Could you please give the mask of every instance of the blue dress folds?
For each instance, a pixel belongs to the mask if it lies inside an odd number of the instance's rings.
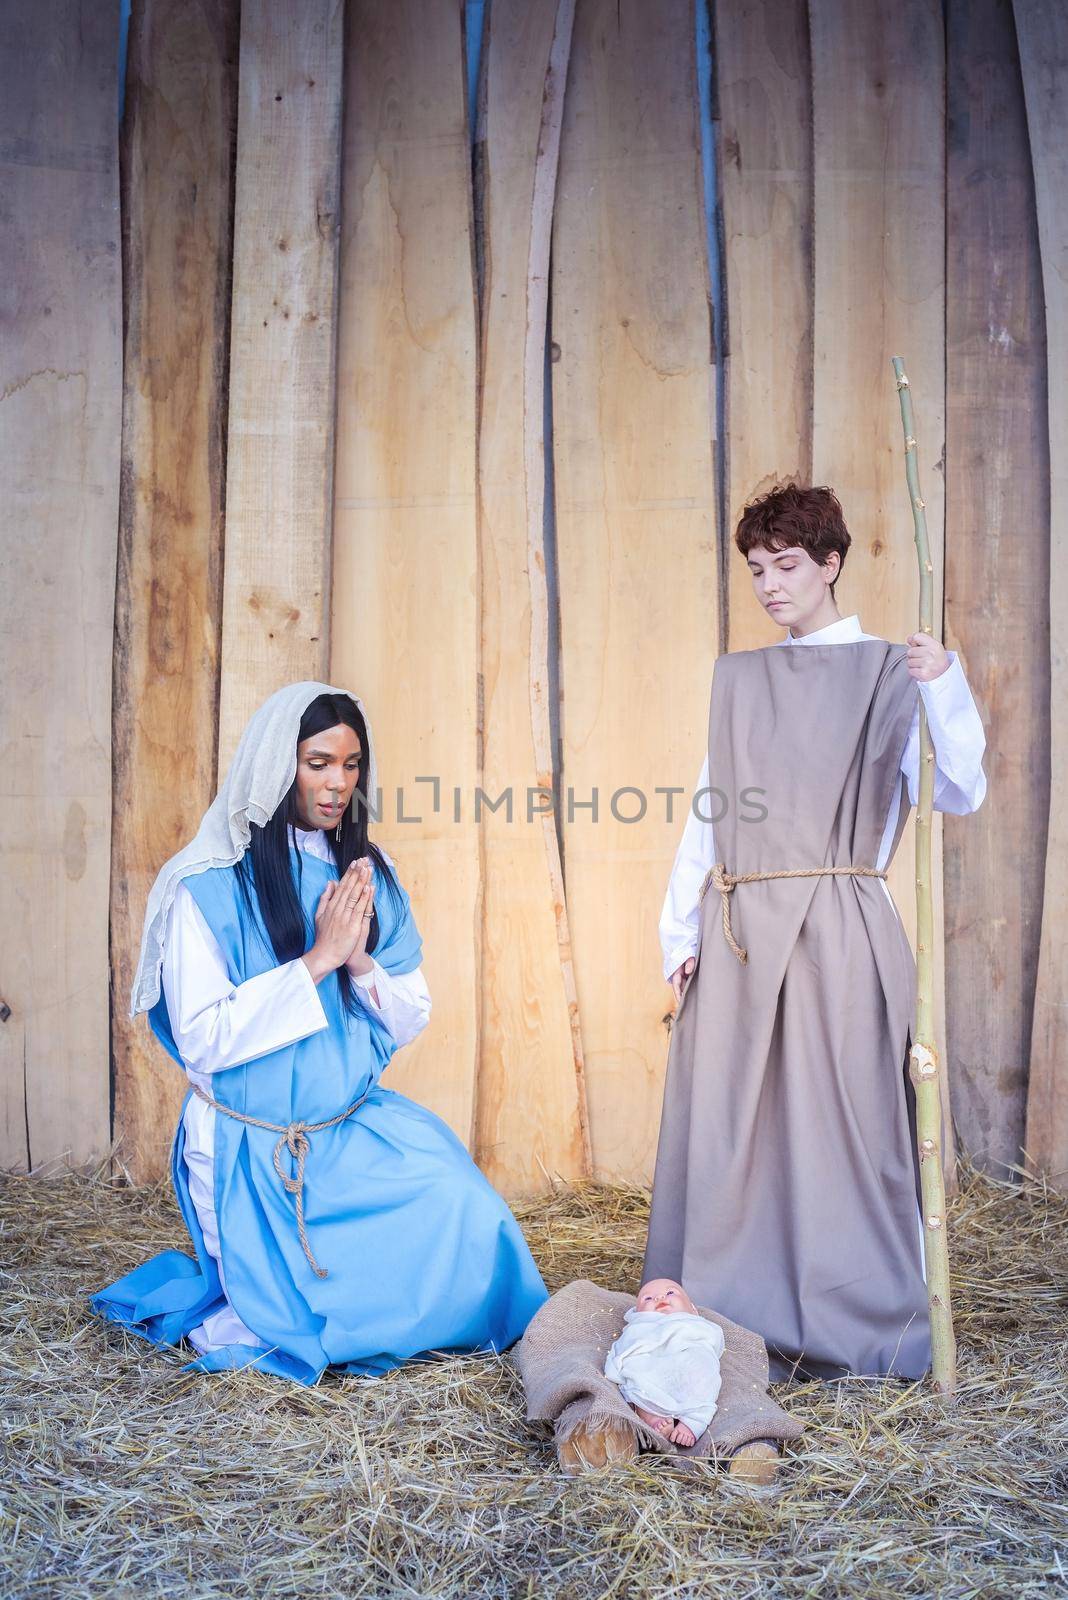
[[[233,1345],[201,1355],[190,1367],[206,1371],[250,1365],[313,1384],[328,1365],[363,1373],[382,1373],[408,1359],[438,1351],[502,1351],[517,1339],[548,1294],[514,1217],[449,1128],[435,1115],[378,1082],[395,1048],[390,1034],[370,1011],[346,1012],[335,974],[318,985],[328,1028],[251,1062],[213,1074],[212,1094],[220,1104],[275,1124],[326,1122],[370,1090],[364,1103],[347,1121],[311,1134],[304,1181],[305,1222],[312,1251],[328,1276],[316,1277],[299,1242],[294,1203],[273,1166],[277,1133],[244,1124],[220,1112],[215,1117],[214,1197],[227,1297],[239,1317],[269,1348]],[[159,1254],[92,1298],[94,1310],[157,1343],[174,1344],[225,1304],[215,1262],[209,1255],[189,1192],[180,1120],[172,1157],[172,1177],[196,1259],[174,1250]],[[234,868],[219,868],[184,880],[220,947],[235,986],[278,964],[258,915],[250,914]],[[381,883],[375,898],[381,932],[374,957],[387,973],[410,973],[419,963],[421,944],[403,889],[397,903]],[[294,864],[309,929],[322,891],[337,870],[306,852]],[[179,1062],[163,997],[149,1016],[161,1042]],[[293,1173],[293,1159],[283,1150],[282,1171]]]

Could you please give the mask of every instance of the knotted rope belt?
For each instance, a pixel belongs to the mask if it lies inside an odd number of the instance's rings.
[[[241,1113],[217,1101],[197,1085],[193,1091],[199,1098],[227,1116],[245,1124],[274,1132],[280,1135],[274,1147],[273,1164],[286,1192],[294,1196],[297,1228],[303,1250],[314,1273],[321,1279],[328,1277],[327,1270],[319,1266],[312,1251],[305,1226],[303,1198],[305,1163],[311,1147],[310,1135],[341,1124],[365,1102],[370,1091],[333,1118],[313,1124],[297,1121],[284,1126]],[[295,1176],[286,1176],[281,1163],[283,1147],[287,1149],[296,1163]]]
[[[715,888],[721,896],[722,908],[722,923],[725,939],[741,964],[747,964],[747,950],[738,945],[732,932],[730,914],[730,897],[736,885],[761,881],[829,875],[848,875],[862,877],[887,878],[886,870],[872,867],[840,866],[803,869],[782,869],[774,871],[739,874],[728,873],[722,863],[716,863],[706,875],[699,892],[698,901],[700,905],[709,887]]]

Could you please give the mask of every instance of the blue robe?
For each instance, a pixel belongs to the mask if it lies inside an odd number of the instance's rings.
[[[369,1091],[365,1104],[342,1124],[310,1134],[304,1189],[305,1222],[312,1251],[328,1276],[316,1277],[300,1244],[292,1195],[285,1191],[272,1163],[277,1134],[215,1114],[214,1197],[227,1296],[238,1316],[269,1348],[234,1345],[202,1355],[189,1366],[202,1372],[251,1365],[310,1384],[330,1365],[362,1373],[382,1373],[410,1358],[439,1351],[503,1351],[518,1338],[548,1293],[510,1209],[474,1165],[461,1142],[437,1116],[378,1082],[394,1051],[392,1036],[369,1010],[345,1011],[336,973],[318,986],[329,1027],[298,1042],[212,1076],[212,1095],[220,1104],[276,1124],[325,1122]],[[177,1199],[197,1256],[165,1251],[91,1298],[94,1310],[157,1343],[174,1344],[225,1304],[215,1263],[207,1251],[189,1190],[181,1119],[171,1157]],[[210,870],[184,880],[220,947],[234,986],[278,964],[258,914],[251,915],[233,867]],[[380,882],[375,897],[381,931],[374,957],[387,973],[409,973],[419,964],[421,944],[403,888],[397,903]],[[315,908],[328,881],[337,876],[333,864],[292,851],[311,944]],[[149,1018],[164,1047],[180,1061],[162,996]],[[292,1158],[283,1151],[283,1171],[293,1172]]]

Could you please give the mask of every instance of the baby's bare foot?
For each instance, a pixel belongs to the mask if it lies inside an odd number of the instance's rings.
[[[656,1432],[667,1438],[671,1438],[672,1423],[671,1419],[645,1409],[639,1406],[634,1406],[634,1410],[641,1420]]]
[[[683,1447],[691,1447],[696,1441],[696,1437],[692,1430],[682,1422],[678,1422],[671,1429],[667,1436],[671,1441]]]

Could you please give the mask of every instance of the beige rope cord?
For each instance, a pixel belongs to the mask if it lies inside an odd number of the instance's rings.
[[[298,1121],[283,1126],[241,1113],[218,1102],[198,1086],[193,1090],[197,1096],[220,1112],[242,1123],[280,1134],[273,1151],[274,1168],[287,1193],[294,1195],[297,1229],[306,1258],[317,1277],[326,1279],[328,1271],[319,1266],[313,1254],[305,1227],[303,1201],[305,1163],[310,1150],[310,1135],[340,1124],[353,1114],[366,1100],[370,1091],[337,1116],[321,1122],[309,1124]],[[284,1146],[296,1162],[296,1175],[290,1178],[282,1171],[281,1156]]]
[[[717,863],[707,873],[699,891],[698,902],[700,906],[709,887],[716,888],[722,899],[722,923],[725,939],[741,964],[747,964],[747,951],[736,942],[731,926],[730,913],[730,896],[737,885],[761,881],[833,875],[886,878],[886,870],[873,867],[842,866],[801,869],[789,869],[741,874],[729,874],[722,863]]]

